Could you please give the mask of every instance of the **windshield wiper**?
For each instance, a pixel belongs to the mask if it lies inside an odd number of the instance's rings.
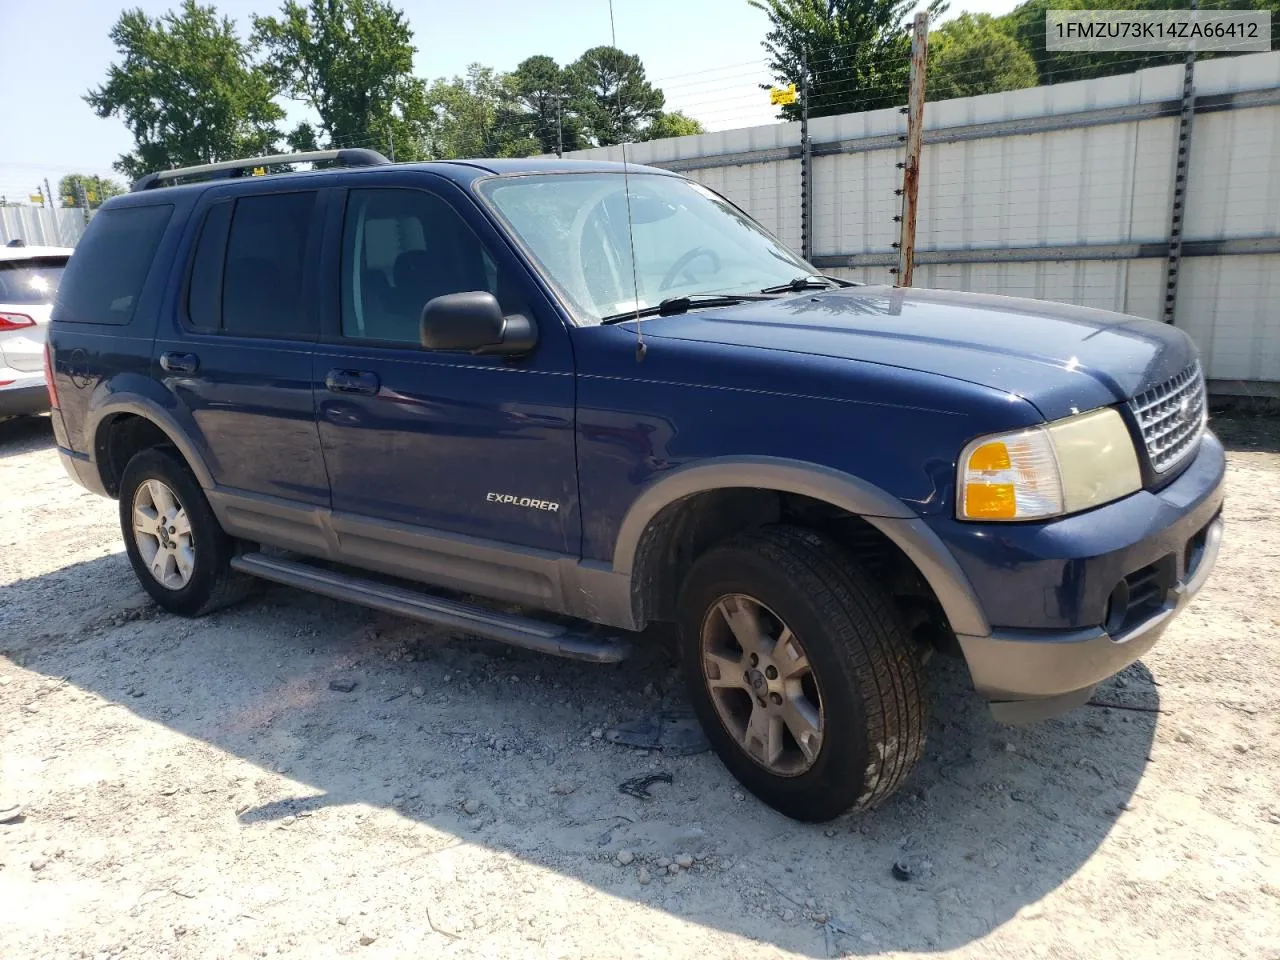
[[[763,288],[760,292],[764,294],[777,294],[789,292],[798,292],[811,289],[827,289],[833,285],[842,285],[846,283],[835,278],[829,278],[817,275],[807,275],[794,278],[786,283],[770,287]]]
[[[735,305],[746,301],[771,299],[763,294],[696,294],[666,298],[656,305],[614,314],[602,318],[601,324],[609,324],[623,322],[627,320],[652,316],[670,316],[684,313],[692,309]]]

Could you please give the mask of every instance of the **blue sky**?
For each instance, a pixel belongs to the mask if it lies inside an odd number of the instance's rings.
[[[81,98],[86,90],[101,83],[117,55],[108,35],[124,3],[107,0],[0,0],[0,37],[5,38],[4,95],[0,97],[0,194],[13,198],[27,195],[43,177],[52,181],[72,171],[112,175],[112,160],[131,148],[131,137],[118,119],[98,119]],[[682,109],[715,130],[769,123],[775,113],[756,84],[769,81],[760,44],[766,30],[765,15],[742,0],[614,0],[618,46],[641,56],[651,80],[666,91],[669,109]],[[479,0],[461,5],[454,0],[405,0],[401,3],[415,32],[417,74],[429,78],[455,75],[473,61],[509,70],[528,55],[547,54],[566,64],[590,46],[610,43],[608,0]],[[250,14],[274,12],[276,0],[218,0],[215,5],[247,31]],[[1004,13],[1015,5],[1014,0],[952,0],[952,13],[964,10]],[[153,16],[177,6],[177,0],[131,0]],[[306,116],[302,107],[287,104],[291,119]]]

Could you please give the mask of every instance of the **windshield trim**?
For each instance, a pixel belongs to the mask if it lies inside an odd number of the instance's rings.
[[[474,178],[468,187],[484,211],[491,217],[506,240],[516,246],[522,254],[525,262],[575,327],[591,327],[615,325],[618,321],[608,324],[591,315],[583,315],[511,223],[481,188],[492,181],[504,181],[534,177],[538,178],[588,176],[646,176],[665,177],[684,181],[699,189],[707,191],[737,211],[763,234],[792,255],[815,275],[820,275],[818,269],[733,201],[706,185],[676,172],[644,165],[630,164],[630,172],[594,169],[537,171],[501,174],[495,173]]]

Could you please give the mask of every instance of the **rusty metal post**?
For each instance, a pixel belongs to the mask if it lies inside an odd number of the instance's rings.
[[[915,16],[911,48],[910,83],[908,110],[908,124],[902,194],[903,200],[895,286],[906,287],[912,284],[918,191],[919,185],[927,55],[928,15],[922,12]]]
[[[801,237],[802,256],[807,260],[813,257],[813,189],[812,166],[812,146],[809,134],[809,94],[810,88],[807,52],[802,52],[802,71],[800,97],[801,115],[800,126],[801,150]]]
[[[1183,83],[1170,217],[1170,227],[1165,279],[1165,297],[1161,319],[1169,325],[1175,322],[1183,227],[1189,174],[1189,166],[1196,98],[1194,79],[1196,52],[1194,47],[1185,54]],[[1198,0],[1191,0],[1190,9],[1194,14],[1199,8]]]

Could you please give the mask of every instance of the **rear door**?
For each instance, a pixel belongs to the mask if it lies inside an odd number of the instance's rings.
[[[155,373],[177,401],[176,415],[205,458],[221,498],[231,497],[241,516],[263,517],[292,506],[328,506],[328,487],[315,422],[311,382],[312,355],[319,330],[316,292],[318,255],[325,194],[321,189],[288,189],[268,181],[251,189],[218,187],[207,192],[193,218],[196,224],[187,261],[186,280],[168,322],[162,321],[155,344]],[[285,530],[296,525],[283,520]]]

